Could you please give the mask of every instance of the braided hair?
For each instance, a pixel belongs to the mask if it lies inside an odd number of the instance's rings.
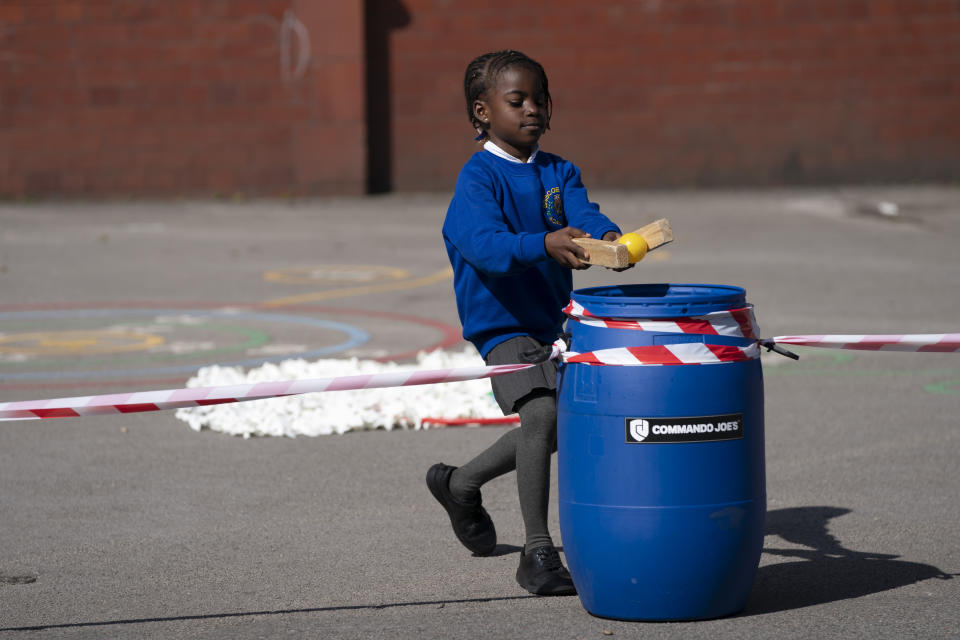
[[[509,67],[520,66],[528,69],[537,75],[544,94],[546,112],[544,128],[548,130],[552,111],[552,100],[549,92],[547,76],[542,65],[519,51],[511,50],[503,50],[495,52],[487,53],[477,57],[467,67],[464,80],[464,89],[468,116],[473,127],[481,132],[482,138],[489,125],[481,122],[474,114],[473,103],[495,84],[498,76]]]

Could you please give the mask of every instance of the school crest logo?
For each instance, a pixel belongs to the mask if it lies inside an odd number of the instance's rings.
[[[543,201],[544,216],[551,224],[562,227],[566,226],[566,222],[562,200],[559,187],[553,187],[545,193]]]

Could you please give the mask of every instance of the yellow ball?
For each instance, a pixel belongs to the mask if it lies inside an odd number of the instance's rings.
[[[644,257],[648,250],[647,244],[643,237],[634,233],[628,233],[621,236],[618,240],[619,243],[627,246],[629,254],[629,259],[630,263],[634,263],[638,262]]]

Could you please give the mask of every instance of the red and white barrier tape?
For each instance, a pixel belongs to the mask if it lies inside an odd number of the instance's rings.
[[[772,339],[775,343],[827,348],[855,350],[923,352],[960,352],[960,333],[943,334],[863,335],[817,335],[779,336]]]
[[[584,353],[566,352],[563,359],[566,363],[616,366],[713,364],[725,362],[737,362],[760,357],[760,349],[756,343],[745,347],[699,343],[685,343],[680,344],[613,348]]]
[[[666,318],[609,318],[597,316],[572,299],[563,311],[569,318],[586,325],[605,328],[626,329],[667,333],[681,333],[738,337],[753,339],[759,339],[759,330],[756,324],[752,304],[740,309],[714,312],[694,317]]]
[[[590,326],[664,333],[680,333],[737,337],[756,341],[827,348],[858,350],[924,352],[960,352],[960,333],[939,334],[813,335],[779,336],[766,340],[759,339],[759,329],[754,316],[752,304],[740,309],[708,313],[701,316],[681,318],[609,318],[597,316],[572,299],[563,312],[573,320]],[[654,355],[652,351],[648,356],[635,358],[641,364],[666,364],[671,363],[646,360]],[[704,354],[706,359],[698,363],[711,362],[709,355]],[[735,360],[740,359],[734,351],[729,353]],[[672,349],[683,345],[668,345]],[[622,359],[611,354],[610,359]],[[614,364],[610,361],[595,364]],[[722,355],[719,360],[726,361]],[[649,349],[642,347],[633,349]]]
[[[129,393],[0,403],[0,419],[7,420],[72,417],[142,412],[240,402],[316,392],[338,391],[420,385],[471,380],[502,375],[535,366],[531,364],[507,364],[502,365],[347,376],[306,380],[291,380],[274,382]]]
[[[574,320],[595,326],[649,331],[742,337],[750,343],[743,346],[688,343],[604,349],[586,353],[570,352],[562,339],[553,344],[550,359],[562,358],[565,363],[616,366],[649,366],[711,364],[759,359],[761,342],[844,349],[885,351],[960,352],[960,333],[939,334],[869,335],[814,335],[782,336],[766,341],[760,341],[751,306],[735,310],[708,314],[698,317],[670,319],[614,319],[597,317],[572,300],[564,311]],[[316,392],[407,386],[462,381],[498,376],[536,366],[532,364],[501,365],[347,376],[307,380],[290,380],[264,383],[181,389],[0,403],[0,420],[16,420],[130,413],[240,402]]]

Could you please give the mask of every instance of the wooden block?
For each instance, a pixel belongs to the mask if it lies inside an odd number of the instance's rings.
[[[610,268],[624,268],[629,266],[629,253],[627,247],[614,241],[606,241],[589,238],[574,238],[573,242],[584,248],[589,254],[589,260],[584,261],[590,264],[602,266]]]
[[[589,238],[574,238],[573,242],[586,249],[590,256],[585,262],[589,264],[602,266],[610,268],[624,268],[630,265],[629,252],[626,246],[614,241],[606,241]],[[667,219],[660,219],[631,232],[642,237],[646,242],[649,251],[673,241],[674,235]]]
[[[632,232],[643,237],[648,246],[648,250],[652,250],[673,241],[674,237],[669,222],[665,219],[660,219],[656,221],[638,229]]]

